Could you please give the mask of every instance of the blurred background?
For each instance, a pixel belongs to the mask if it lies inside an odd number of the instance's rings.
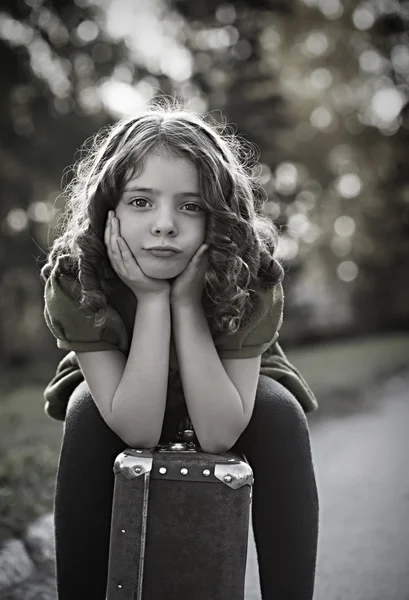
[[[284,262],[286,303],[281,343],[317,393],[321,409],[309,417],[312,429],[321,420],[368,410],[368,391],[397,376],[404,379],[409,351],[409,177],[408,173],[409,129],[409,1],[386,0],[256,0],[224,2],[213,0],[1,0],[0,7],[0,391],[0,455],[0,542],[22,535],[29,521],[50,511],[63,424],[44,416],[42,391],[65,353],[58,348],[43,319],[43,287],[39,277],[63,203],[62,182],[67,169],[77,159],[79,146],[102,126],[143,109],[151,98],[165,93],[183,100],[187,107],[221,121],[223,117],[259,149],[260,167],[257,172],[269,196],[264,209],[282,230],[278,253]]]

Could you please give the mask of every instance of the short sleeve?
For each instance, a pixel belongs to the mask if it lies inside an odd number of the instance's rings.
[[[228,335],[224,332],[214,340],[220,359],[237,358],[248,358],[258,356],[262,354],[277,340],[282,322],[283,318],[283,290],[280,282],[272,288],[257,290],[255,306],[252,314],[248,322],[240,327],[236,334]]]
[[[129,342],[126,327],[118,312],[111,305],[107,305],[107,316],[106,323],[101,327],[94,327],[94,314],[90,309],[80,308],[79,303],[81,292],[80,284],[74,279],[58,272],[58,261],[45,284],[44,297],[44,316],[47,326],[55,337],[59,348],[71,351],[80,351],[121,350],[127,354]]]

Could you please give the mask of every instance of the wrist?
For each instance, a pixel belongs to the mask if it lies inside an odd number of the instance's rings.
[[[155,293],[139,295],[135,294],[136,299],[137,297],[138,304],[165,304],[170,305],[170,296],[169,292],[161,292],[159,293]]]
[[[170,295],[170,305],[172,309],[176,310],[180,309],[199,308],[203,306],[200,299],[182,298],[173,298]]]

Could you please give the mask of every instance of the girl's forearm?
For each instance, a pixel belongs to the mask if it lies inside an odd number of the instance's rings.
[[[215,453],[224,452],[232,447],[246,426],[246,421],[243,409],[243,405],[238,391],[228,376],[218,355],[202,305],[196,303],[180,305],[174,302],[171,306],[173,330],[184,394],[189,414],[200,445],[204,451]]]
[[[125,369],[113,399],[111,415],[116,427],[116,431],[121,432],[125,441],[132,446],[154,447],[158,442],[161,434],[166,404],[169,364],[169,352],[171,325],[169,297],[165,295],[149,297],[145,300],[139,300],[135,317],[132,341]]]

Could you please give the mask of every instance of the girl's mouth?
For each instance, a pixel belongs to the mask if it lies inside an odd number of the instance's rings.
[[[171,257],[177,254],[177,252],[172,250],[158,250],[154,249],[156,250],[147,250],[147,251],[155,256],[164,258],[169,257]]]

